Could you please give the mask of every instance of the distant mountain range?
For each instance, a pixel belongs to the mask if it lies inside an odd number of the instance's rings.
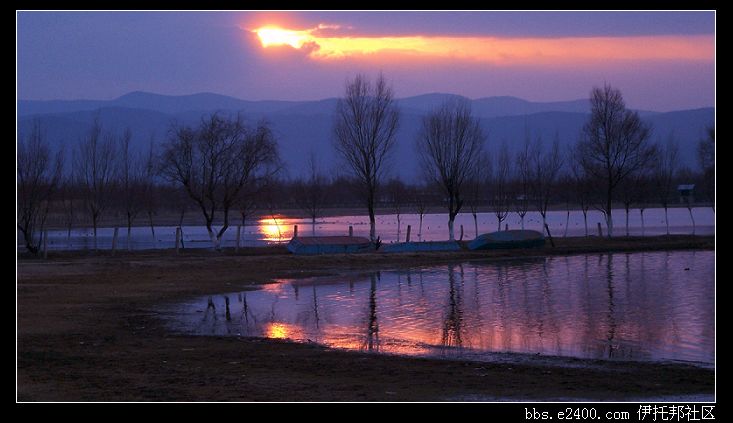
[[[323,168],[339,169],[332,143],[333,114],[337,99],[333,98],[315,101],[249,101],[216,94],[204,93],[181,96],[169,96],[143,92],[133,92],[112,100],[58,100],[46,101],[18,100],[18,127],[21,135],[27,132],[35,119],[39,119],[47,137],[50,141],[69,150],[88,130],[93,119],[97,116],[105,129],[120,132],[129,126],[133,133],[132,145],[141,151],[153,140],[160,146],[165,138],[172,121],[195,124],[203,115],[217,110],[227,113],[241,112],[246,118],[255,121],[261,119],[269,121],[278,140],[282,156],[290,176],[299,176],[304,170],[303,159],[312,151],[316,153]],[[489,97],[470,100],[474,115],[480,118],[489,139],[489,150],[495,150],[505,141],[512,151],[519,147],[528,132],[532,138],[540,137],[548,143],[557,136],[564,148],[576,142],[580,129],[585,122],[590,109],[588,99],[554,102],[532,102],[514,97]],[[683,164],[696,169],[696,145],[704,133],[704,127],[714,123],[714,107],[670,112],[639,111],[642,117],[653,125],[653,140],[665,140],[672,135],[679,142]],[[392,159],[394,174],[406,180],[413,180],[419,176],[414,150],[415,136],[420,126],[422,116],[449,98],[458,96],[451,94],[434,93],[399,99],[401,118],[396,149]]]

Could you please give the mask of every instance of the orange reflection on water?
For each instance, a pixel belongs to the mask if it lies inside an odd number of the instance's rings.
[[[292,236],[292,228],[288,220],[280,217],[270,217],[268,218],[262,218],[258,220],[258,231],[263,234],[263,240],[268,241],[282,241],[289,240]]]
[[[298,326],[280,322],[271,322],[266,325],[264,333],[266,338],[281,339],[297,339],[302,336],[302,329]]]

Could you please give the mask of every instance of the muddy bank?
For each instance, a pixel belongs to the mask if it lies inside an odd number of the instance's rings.
[[[575,365],[555,365],[551,362],[480,363],[388,356],[329,350],[319,346],[270,340],[175,335],[164,329],[155,307],[164,302],[212,293],[245,289],[283,277],[326,275],[355,269],[427,265],[456,260],[476,260],[548,254],[666,249],[714,249],[714,237],[684,237],[604,240],[579,238],[556,240],[557,247],[525,251],[437,253],[378,254],[326,257],[294,257],[277,247],[232,251],[188,250],[177,256],[173,250],[94,255],[90,253],[52,253],[48,260],[21,259],[18,264],[18,398],[23,401],[56,400],[290,401],[373,400],[398,401],[498,398],[505,399],[564,399],[620,400],[649,397],[695,395],[712,395],[714,388],[714,370],[678,364],[665,364],[573,361]]]

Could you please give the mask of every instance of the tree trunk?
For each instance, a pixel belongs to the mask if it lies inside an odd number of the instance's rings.
[[[71,235],[72,225],[73,224],[69,223],[67,229],[67,248],[70,249],[71,249],[71,241],[70,243]]]
[[[97,217],[93,215],[93,247],[95,252],[96,252],[98,248],[97,239]]]
[[[691,207],[688,207],[688,211],[692,222],[692,225],[693,229],[692,234],[695,235],[696,231],[695,221],[693,216],[692,209]]]
[[[151,231],[151,232],[153,239],[153,243],[155,247],[156,241],[156,239],[154,227],[152,214],[150,211],[148,214],[149,220],[149,224]]]
[[[478,237],[478,230],[477,219],[477,215],[474,211],[474,213],[472,213],[474,221],[475,231],[475,237]]]
[[[311,216],[312,220],[311,222],[312,228],[312,236],[315,236],[316,234],[316,228],[315,230],[316,224],[316,218],[315,216]]]
[[[542,221],[543,227],[544,229],[547,225],[546,220],[546,214],[544,213],[542,213]]]
[[[525,229],[524,220],[525,216],[523,215],[520,216],[521,225],[521,229],[523,230]]]
[[[207,219],[206,224],[207,231],[211,240],[213,249],[218,250],[219,248],[219,240],[212,226],[212,221]]]
[[[398,225],[397,230],[397,242],[400,242],[401,232],[401,219],[399,214],[397,214],[397,221]]]
[[[626,236],[627,238],[630,234],[629,233],[629,206],[625,207],[625,220]]]
[[[588,231],[587,216],[587,210],[584,209],[583,211],[584,221],[585,237],[588,237],[589,235]]]
[[[127,246],[127,250],[130,251],[131,249],[131,227],[132,223],[129,221],[128,220],[127,231],[127,242],[126,240]]]
[[[606,215],[607,226],[608,232],[607,236],[610,238],[612,237],[613,230],[613,226],[612,215],[610,211],[609,209],[609,211]]]
[[[424,215],[420,214],[419,219],[419,234],[418,232],[419,241],[422,241],[422,232],[423,216]]]
[[[450,241],[454,241],[455,240],[454,231],[454,218],[453,216],[449,216],[449,220],[448,224],[449,230],[449,239]]]
[[[666,234],[669,235],[670,235],[669,229],[668,218],[668,209],[666,205],[664,207],[665,212],[665,216]]]
[[[644,209],[642,208],[640,208],[641,226],[641,235],[644,236],[645,234],[644,213],[643,215]]]
[[[370,224],[370,240],[373,242],[377,241],[376,240],[376,227],[375,214],[373,204],[371,204],[371,202],[368,205],[368,209]]]
[[[567,237],[569,223],[569,219],[570,211],[568,208],[566,211],[566,222],[565,229],[563,237]]]

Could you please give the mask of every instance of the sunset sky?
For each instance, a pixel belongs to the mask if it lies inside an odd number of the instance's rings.
[[[711,12],[80,12],[19,12],[17,16],[17,86],[19,99],[110,99],[137,90],[173,95],[212,92],[246,99],[311,100],[342,95],[345,79],[359,73],[375,74],[381,70],[392,83],[399,98],[433,92],[457,93],[471,98],[508,95],[535,101],[567,100],[587,97],[591,87],[607,82],[621,89],[631,107],[663,111],[715,105],[715,14]]]

